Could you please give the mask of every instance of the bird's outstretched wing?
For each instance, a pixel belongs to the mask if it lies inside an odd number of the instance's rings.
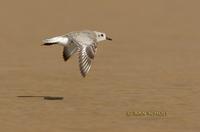
[[[82,77],[83,76],[84,78],[89,71],[91,67],[92,58],[93,60],[96,52],[96,48],[95,44],[91,44],[93,45],[84,46],[86,45],[79,47],[79,66]]]
[[[77,45],[73,44],[75,43],[71,43],[69,44],[65,46],[64,45],[63,54],[63,59],[66,61],[76,52],[78,48]]]
[[[68,36],[73,43],[77,45],[79,53],[79,66],[82,77],[83,76],[84,78],[89,71],[91,67],[92,59],[93,61],[96,51],[96,47],[97,49],[96,44],[97,46],[96,34],[94,32],[88,31],[82,31],[84,32],[80,32],[72,33],[68,34]]]

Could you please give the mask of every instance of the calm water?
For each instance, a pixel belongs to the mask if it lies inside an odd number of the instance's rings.
[[[200,76],[200,57],[199,16],[199,2],[193,0],[187,2],[180,0],[151,0],[133,1],[129,0],[117,1],[112,0],[94,1],[63,1],[28,1],[23,0],[11,3],[7,1],[3,2],[0,6],[1,25],[0,36],[1,47],[0,58],[0,118],[0,130],[4,132],[11,132],[15,131],[24,132],[42,132],[46,131],[51,132],[63,132],[70,131],[75,132],[94,131],[119,132],[124,131],[129,132],[136,131],[140,132],[147,131],[166,131],[196,132],[200,130],[199,124],[200,120],[199,118]],[[77,56],[73,56],[68,62],[63,62],[62,57],[62,48],[58,46],[46,47],[41,47],[41,40],[46,37],[64,34],[71,31],[87,29],[103,31],[113,38],[112,42],[105,41],[98,46],[98,52],[96,56],[89,75],[85,79],[81,78],[78,67],[78,61]],[[165,112],[166,116],[162,117],[144,116],[127,116],[127,112]],[[18,98],[17,96],[62,96],[65,100],[44,100],[41,98]]]

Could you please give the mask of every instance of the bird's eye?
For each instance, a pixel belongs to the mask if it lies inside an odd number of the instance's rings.
[[[101,34],[102,37],[105,35]]]

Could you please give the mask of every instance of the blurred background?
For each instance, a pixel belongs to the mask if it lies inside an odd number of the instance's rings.
[[[119,132],[123,131],[130,132],[134,131],[141,132],[145,131],[160,132],[160,131],[167,132],[189,132],[187,131],[198,132],[200,129],[199,120],[199,115],[200,106],[198,101],[200,97],[200,60],[200,32],[200,18],[199,14],[200,10],[200,1],[194,0],[105,0],[98,1],[88,0],[81,1],[75,0],[26,0],[10,1],[1,0],[0,9],[0,94],[0,131],[5,132],[42,132],[46,131],[51,132],[91,132]],[[77,55],[74,55],[68,62],[64,62],[62,56],[62,47],[56,46],[46,47],[40,46],[43,39],[73,31],[85,30],[86,29],[106,32],[114,41],[105,41],[99,44],[97,53],[94,62],[90,71],[86,78],[82,78],[79,72]],[[156,111],[167,112],[167,117],[138,117],[125,115],[130,111],[142,111],[147,112]],[[41,95],[54,96],[63,96],[65,100],[59,101],[50,101],[39,98],[18,98],[15,96],[30,95],[37,96]]]

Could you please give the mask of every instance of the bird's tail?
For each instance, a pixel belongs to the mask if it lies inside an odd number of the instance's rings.
[[[55,37],[43,40],[43,44],[44,42],[43,46],[44,45],[50,46],[48,45],[60,44],[64,45],[68,43],[69,41],[67,40],[70,40],[66,37],[60,36],[56,36],[58,37]]]
[[[43,40],[43,45],[50,46],[51,45],[58,44],[61,38],[60,36],[56,37],[55,37]]]

